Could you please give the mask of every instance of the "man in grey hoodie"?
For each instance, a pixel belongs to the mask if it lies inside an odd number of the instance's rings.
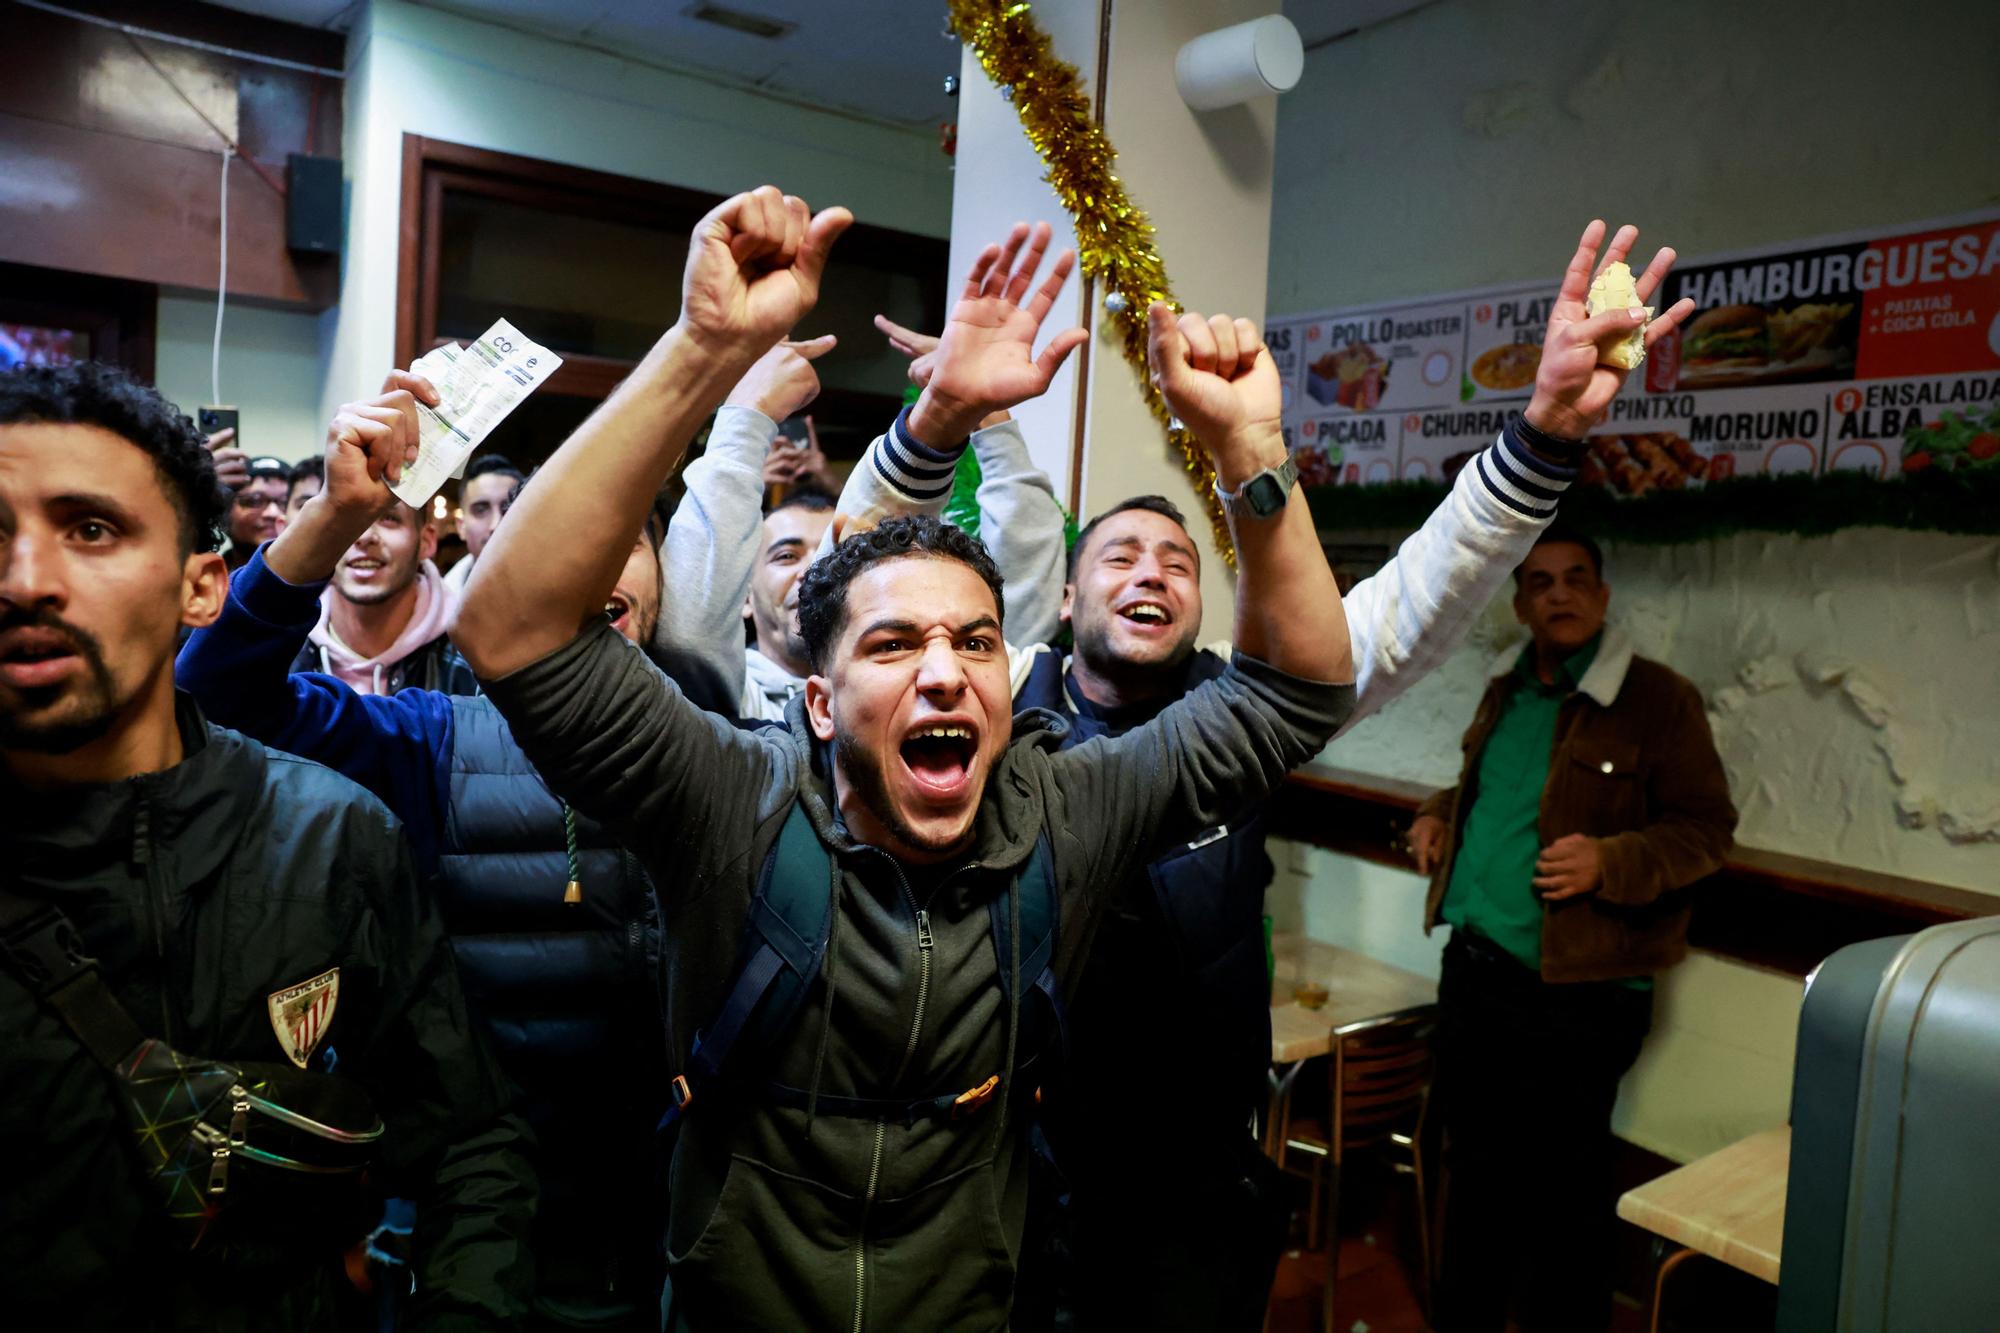
[[[833,336],[808,340],[783,342],[760,359],[718,412],[704,454],[684,472],[685,493],[661,546],[661,566],[676,595],[657,625],[655,647],[661,654],[689,656],[744,684],[738,715],[747,720],[783,721],[789,699],[802,691],[810,671],[799,636],[796,585],[807,564],[830,548],[836,506],[809,498],[762,513],[763,467],[778,427],[755,407],[762,398],[796,402],[799,412],[819,389],[810,363],[834,347]],[[1048,477],[1034,466],[1018,425],[1004,410],[981,422],[967,440],[936,450],[915,442],[895,427],[873,441],[843,487],[836,508],[850,530],[870,526],[893,514],[940,509],[950,492],[960,455],[969,448],[980,466],[979,530],[1008,582],[1009,632],[1012,643],[1035,645],[1057,632],[1065,578],[1065,515]],[[745,649],[740,618],[747,596],[754,614],[755,646]],[[1009,653],[1017,689],[1031,660],[1025,653]],[[1033,234],[1021,223],[1019,239],[1047,247],[1046,223]],[[925,386],[934,357],[927,354],[912,381]]]
[[[838,547],[805,576],[800,617],[814,672],[783,729],[743,732],[701,712],[595,615],[625,551],[590,539],[535,549],[523,532],[603,533],[632,527],[713,402],[813,305],[829,246],[852,218],[764,188],[724,202],[694,230],[680,321],[528,487],[472,577],[452,631],[538,768],[581,809],[605,819],[675,892],[662,900],[669,1045],[680,1068],[730,987],[763,864],[796,809],[827,860],[831,937],[792,1030],[764,1055],[773,1084],[720,1080],[685,1105],[670,1186],[671,1328],[1002,1329],[1007,1323],[1025,1203],[1025,1050],[1018,960],[1001,961],[990,921],[1021,909],[1015,876],[1047,839],[1057,918],[1051,968],[1059,991],[1076,984],[1106,893],[1184,827],[1208,826],[1258,798],[1335,731],[1353,704],[1352,664],[1338,592],[1286,463],[1277,420],[1254,405],[1276,397],[1274,367],[1249,321],[1151,311],[1154,370],[1174,410],[1209,448],[1228,496],[1240,562],[1234,660],[1213,680],[1119,739],[1060,751],[1062,725],[1042,714],[1013,719],[997,572],[977,542],[932,520],[893,520]],[[1032,345],[1074,256],[1035,286],[1043,245],[990,248],[948,323],[931,384],[896,427],[911,445],[947,451],[988,414],[1041,393],[1083,330],[1059,332],[1037,358]]]

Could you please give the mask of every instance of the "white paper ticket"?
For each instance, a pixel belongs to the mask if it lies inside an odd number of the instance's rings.
[[[420,440],[417,459],[403,468],[401,480],[390,488],[400,499],[421,510],[449,478],[461,476],[472,452],[499,423],[562,362],[561,358],[523,335],[503,318],[466,348],[440,347],[418,359],[411,370],[429,378],[441,397],[436,409],[419,403]]]

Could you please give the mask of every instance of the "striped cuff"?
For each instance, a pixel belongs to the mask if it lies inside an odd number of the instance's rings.
[[[961,441],[949,450],[938,450],[918,441],[908,432],[907,421],[911,408],[906,405],[874,451],[875,467],[884,481],[917,503],[939,500],[949,495],[957,465],[967,446],[968,441]]]
[[[1519,438],[1518,419],[1509,417],[1496,444],[1476,456],[1475,463],[1480,482],[1498,501],[1529,518],[1540,519],[1551,517],[1562,494],[1577,477],[1579,469],[1555,464],[1535,454]]]

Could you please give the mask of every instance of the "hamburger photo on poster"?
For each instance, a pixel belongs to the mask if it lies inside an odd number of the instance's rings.
[[[1672,299],[1693,298],[1698,310],[1680,329],[1675,350],[1661,360],[1660,370],[1678,368],[1670,384],[1648,383],[1653,388],[1703,389],[1844,379],[1853,376],[1860,328],[1861,297],[1857,289],[1857,261],[1866,245],[1856,243],[1686,268],[1671,276]]]

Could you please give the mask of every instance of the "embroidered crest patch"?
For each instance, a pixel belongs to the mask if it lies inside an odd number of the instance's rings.
[[[339,971],[337,967],[318,976],[271,993],[267,998],[268,1011],[280,1048],[297,1067],[304,1069],[314,1049],[332,1021],[339,991]]]

